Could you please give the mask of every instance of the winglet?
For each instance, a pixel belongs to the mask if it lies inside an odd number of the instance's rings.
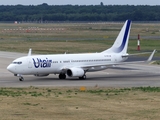
[[[28,56],[31,56],[32,50],[30,47],[28,54]]]
[[[148,62],[150,62],[152,59],[156,51],[157,50],[154,50],[149,57],[147,61]]]

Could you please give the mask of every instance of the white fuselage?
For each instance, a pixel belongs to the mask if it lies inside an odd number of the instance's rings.
[[[114,63],[116,64],[118,63],[126,60],[126,58],[121,58],[123,57],[119,54],[115,54],[97,53],[90,53],[86,54],[67,54],[49,55],[44,55],[28,56],[19,58],[15,60],[9,65],[7,69],[14,74],[29,75],[51,74],[57,74],[61,73],[63,69],[66,70],[64,69],[75,67],[77,68],[80,67],[87,71],[88,72],[102,70],[106,69],[108,65],[113,65]],[[84,65],[84,69],[83,67]]]

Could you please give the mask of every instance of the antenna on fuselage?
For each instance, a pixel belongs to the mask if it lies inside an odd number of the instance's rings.
[[[28,54],[28,56],[31,56],[32,50],[30,47]]]

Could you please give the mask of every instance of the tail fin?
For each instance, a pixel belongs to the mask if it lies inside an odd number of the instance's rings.
[[[107,52],[112,53],[119,53],[126,54],[127,53],[128,43],[130,31],[131,25],[131,20],[126,20],[126,21],[119,34],[111,48],[108,49],[102,52],[103,53],[109,53]]]

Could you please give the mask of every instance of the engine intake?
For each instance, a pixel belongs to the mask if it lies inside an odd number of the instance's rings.
[[[70,77],[82,77],[84,74],[84,70],[81,68],[71,68],[67,70],[67,75]]]

